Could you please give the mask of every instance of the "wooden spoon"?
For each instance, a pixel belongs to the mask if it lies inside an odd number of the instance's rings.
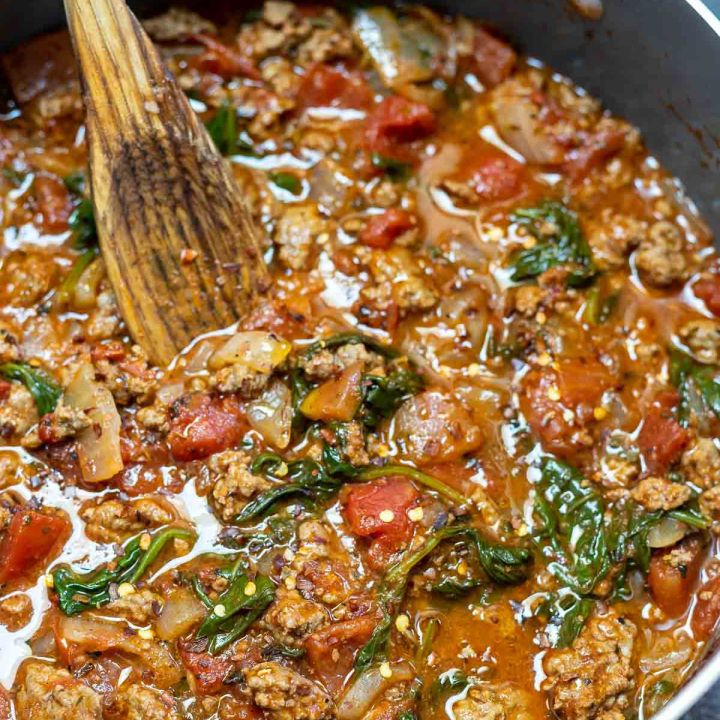
[[[222,158],[186,98],[163,65],[159,53],[123,0],[64,0],[68,23],[79,65],[85,105],[91,188],[101,249],[121,311],[132,336],[156,364],[166,364],[198,334],[227,326],[244,316],[270,283],[251,218],[228,163]]]

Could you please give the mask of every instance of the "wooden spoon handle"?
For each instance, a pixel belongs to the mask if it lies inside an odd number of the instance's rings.
[[[160,55],[123,0],[64,0],[68,21],[80,67],[86,108],[91,185],[101,248],[122,313],[133,337],[157,363],[167,363],[199,333],[228,326],[244,315],[269,285],[269,275],[262,258],[252,221],[227,162],[219,155],[202,123],[163,65]]]

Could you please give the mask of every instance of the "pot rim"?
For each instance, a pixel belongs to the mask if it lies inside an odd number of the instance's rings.
[[[653,720],[680,720],[707,694],[720,678],[720,629],[716,629],[716,646],[709,651],[709,656],[688,682],[684,684],[668,703],[657,713],[653,716]],[[720,18],[707,6],[703,0],[684,0],[695,11],[720,39]]]

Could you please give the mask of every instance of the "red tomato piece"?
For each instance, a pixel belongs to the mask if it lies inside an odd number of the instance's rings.
[[[720,317],[720,275],[711,275],[713,276],[701,279],[693,285],[692,289],[696,297],[704,302],[708,310],[716,316]]]
[[[193,674],[194,686],[198,694],[205,695],[214,695],[223,689],[225,679],[233,667],[233,661],[229,658],[221,655],[216,656],[204,651],[194,651],[193,646],[193,641],[185,642],[181,641],[178,645],[181,660],[186,669]]]
[[[242,330],[264,330],[275,333],[289,340],[305,336],[305,330],[303,325],[305,318],[302,314],[293,311],[280,301],[276,300],[269,300],[268,302],[264,302],[248,314],[242,324]]]
[[[0,547],[0,583],[5,583],[24,574],[49,556],[56,545],[66,539],[71,529],[68,520],[60,516],[49,515],[33,510],[22,510],[14,514]]]
[[[599,402],[604,391],[612,385],[613,379],[609,370],[598,361],[593,358],[589,359],[570,359],[561,361],[557,375],[559,388],[563,402],[570,407],[574,408],[581,404],[593,406]]]
[[[711,637],[720,617],[720,575],[711,579],[701,586],[698,591],[696,604],[692,616],[691,625],[697,641],[706,641]]]
[[[368,117],[365,134],[366,145],[370,151],[385,153],[389,151],[392,156],[393,143],[402,142],[410,142],[426,136],[435,130],[435,118],[430,108],[422,103],[413,102],[399,96],[392,96],[386,98],[375,107]]]
[[[331,693],[336,693],[340,690],[347,675],[352,669],[357,651],[368,641],[377,623],[377,618],[367,615],[334,623],[315,632],[304,642],[308,661]]]
[[[397,208],[390,208],[381,214],[372,216],[359,235],[360,242],[367,246],[379,249],[388,249],[398,237],[415,227],[415,219],[409,212]]]
[[[72,198],[64,183],[58,178],[51,175],[39,174],[35,177],[33,188],[35,196],[42,219],[43,229],[49,233],[60,233],[68,230],[68,223],[73,210]]]
[[[556,386],[556,374],[545,371],[533,370],[526,375],[523,384],[523,391],[520,396],[520,407],[534,434],[540,437],[547,450],[563,455],[572,450],[576,446],[573,437],[577,429],[565,416],[565,409],[560,401],[551,399],[553,390]]]
[[[570,151],[565,165],[565,169],[573,180],[579,180],[586,176],[590,171],[620,151],[625,145],[625,132],[620,129],[612,129],[586,134],[578,148]]]
[[[232,398],[217,398],[200,392],[182,397],[173,405],[171,427],[167,440],[172,454],[175,459],[182,461],[198,460],[236,445],[242,438],[248,427],[244,418],[241,414],[239,404]]]
[[[418,492],[406,478],[390,477],[376,481],[352,487],[345,497],[344,515],[353,533],[358,536],[372,538],[369,554],[370,563],[377,568],[384,566],[389,557],[405,546],[412,536],[412,524],[407,516],[408,509],[414,504],[418,497]]]
[[[681,543],[680,547],[687,553],[688,558],[686,563],[681,566],[676,567],[667,562],[670,551],[665,551],[654,555],[651,561],[648,576],[648,583],[651,595],[659,608],[668,615],[674,618],[683,615],[688,607],[700,573],[703,557],[703,547],[701,541],[697,538],[690,538]]]
[[[9,397],[11,390],[12,386],[10,382],[4,380],[0,380],[0,401],[4,401]]]
[[[503,201],[517,196],[523,190],[523,182],[524,166],[508,156],[487,157],[472,175],[471,181],[479,197],[483,200],[490,202]]]
[[[199,59],[200,69],[219,75],[224,78],[231,78],[237,76],[242,76],[257,80],[261,79],[260,73],[251,58],[224,44],[218,38],[202,33],[194,33],[189,35],[189,39],[205,46],[206,51]]]
[[[104,360],[112,362],[117,362],[125,358],[126,354],[126,350],[124,345],[120,341],[112,340],[112,341],[95,345],[91,350],[91,358],[94,363]]]
[[[472,59],[474,72],[485,85],[494,86],[506,79],[511,73],[517,61],[517,54],[507,43],[499,39],[482,28],[478,27],[475,31]]]
[[[319,62],[307,72],[300,87],[298,95],[298,103],[301,108],[334,106],[344,108],[366,109],[372,102],[372,93],[361,74],[330,66]]]
[[[677,460],[690,441],[690,434],[672,416],[672,411],[679,399],[676,392],[667,392],[661,394],[656,400],[645,419],[638,437],[638,445],[643,455],[650,474],[663,474],[673,462]]]

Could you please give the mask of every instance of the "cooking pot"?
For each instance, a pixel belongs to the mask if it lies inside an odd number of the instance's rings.
[[[568,76],[599,99],[614,112],[639,126],[652,153],[680,179],[720,241],[720,0],[604,0],[604,14],[600,20],[589,20],[563,0],[430,0],[429,4],[485,19],[509,37],[523,51],[541,59]],[[6,49],[40,33],[55,29],[64,23],[61,0],[0,0],[0,49]],[[720,642],[718,638],[693,677],[654,720],[681,720],[720,677]],[[170,3],[159,0],[140,0],[130,3],[139,15],[157,11]],[[720,716],[716,707],[707,718]]]

